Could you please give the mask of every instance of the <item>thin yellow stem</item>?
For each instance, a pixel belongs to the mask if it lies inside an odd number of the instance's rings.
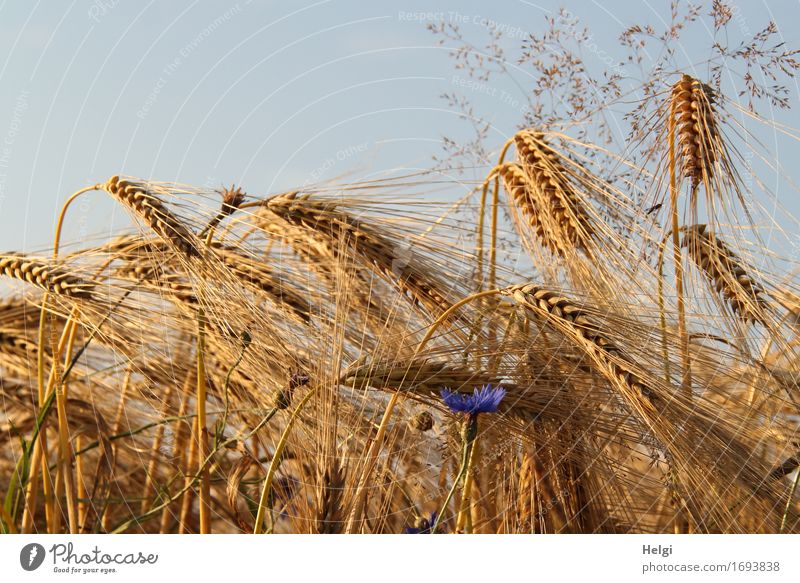
[[[399,391],[395,391],[391,396],[383,415],[376,434],[367,453],[367,462],[358,484],[355,497],[356,502],[346,525],[346,532],[352,533],[356,523],[362,514],[366,505],[367,483],[376,462],[381,445],[388,427],[388,422],[399,398]]]
[[[0,517],[5,525],[7,530],[11,534],[18,534],[13,518],[8,514],[3,505],[0,505]]]
[[[289,435],[301,411],[315,393],[315,388],[312,388],[299,403],[291,415],[280,437],[271,461],[261,492],[254,528],[254,534],[262,534],[264,519],[275,474],[280,463],[282,454],[288,441]]]
[[[115,414],[114,423],[112,430],[113,435],[120,433],[120,430],[127,397],[130,387],[133,370],[133,365],[129,364],[124,375],[119,400]],[[107,532],[110,525],[109,503],[104,504],[100,518],[100,524],[101,532]],[[116,468],[117,453],[118,445],[115,440],[111,446],[111,466],[109,473],[113,475]]]
[[[146,472],[144,485],[142,489],[139,514],[143,515],[149,510],[150,502],[149,498],[152,492],[153,488],[154,479],[156,475],[160,459],[159,454],[161,450],[166,426],[165,424],[158,425],[150,448],[149,459]],[[164,396],[160,414],[164,418],[169,417],[169,410],[175,385],[170,383]],[[183,389],[184,393],[187,389],[187,385],[191,388],[192,376],[190,371],[186,376]]]
[[[198,418],[195,416],[192,426],[190,444],[186,459],[184,486],[181,496],[181,507],[179,515],[179,533],[182,534],[188,530],[189,515],[191,510],[192,494],[191,486],[194,481],[192,469],[197,462],[198,440]]]
[[[32,530],[33,519],[37,503],[38,495],[38,480],[30,478],[35,476],[41,464],[42,454],[42,440],[36,439],[33,446],[28,480],[25,495],[23,514],[20,529],[23,534],[29,534]]]
[[[75,470],[76,485],[78,528],[79,533],[85,531],[87,516],[89,507],[86,501],[88,496],[84,481],[83,462],[83,456],[75,456]],[[76,437],[75,444],[76,451],[80,451],[82,447],[82,439],[80,435]]]
[[[36,484],[40,469],[43,477],[43,494],[45,503],[47,532],[53,533],[57,532],[55,503],[53,489],[53,482],[50,478],[47,438],[45,431],[45,422],[39,432],[35,441],[27,485],[21,530],[24,534],[32,532],[33,522],[36,507],[37,489]],[[51,369],[46,385],[43,379],[42,381],[40,408],[44,406],[55,385],[55,369]],[[62,353],[65,347],[71,330],[71,320],[68,320],[57,346],[56,356]],[[39,346],[44,346],[44,334],[40,328],[40,335],[42,339]],[[45,350],[39,350],[40,355]]]
[[[197,434],[198,442],[198,461],[201,465],[197,468],[200,474],[200,491],[199,495],[200,507],[200,534],[210,534],[210,483],[208,466],[203,462],[207,454],[208,436],[206,412],[206,405],[207,395],[205,365],[205,316],[201,307],[198,311],[197,361],[197,414],[198,430]]]
[[[483,241],[484,235],[485,213],[486,202],[489,182],[488,180],[482,185],[482,191],[479,214],[477,232],[477,251],[476,255],[477,265],[477,276],[478,291],[483,290]]]
[[[72,464],[73,455],[69,437],[69,429],[66,406],[68,395],[67,383],[61,379],[58,367],[59,356],[57,347],[54,360],[55,378],[56,403],[58,422],[59,450],[59,457],[58,462],[60,466],[67,506],[68,516],[68,523],[70,534],[78,534],[78,521],[75,486]],[[71,356],[75,338],[77,309],[75,309],[66,326],[69,330],[67,348],[65,355],[68,363]]]
[[[670,187],[670,197],[673,259],[675,274],[675,284],[678,315],[678,331],[680,339],[682,364],[681,387],[688,399],[692,399],[692,386],[688,338],[686,326],[683,281],[682,254],[680,243],[680,229],[678,203],[678,188],[677,184],[675,135],[676,131],[676,103],[673,99],[670,109],[668,133]],[[687,516],[682,511],[680,519],[680,526],[682,531],[687,533],[692,530]]]
[[[180,424],[177,429],[172,451],[173,458],[183,458],[185,451],[186,433],[184,424]],[[187,374],[187,383],[183,391],[178,416],[181,417],[185,416],[189,406],[189,402],[192,392],[191,376]],[[169,522],[173,514],[169,505],[163,507],[160,523],[159,534],[165,534],[168,532]],[[191,426],[189,432],[189,439],[191,439]],[[191,467],[187,464],[182,464],[186,467]]]
[[[45,427],[42,427],[36,441],[36,445],[40,451],[40,460],[42,464],[43,482],[43,492],[45,507],[45,512],[48,532],[54,532],[51,528],[55,513],[54,503],[47,461],[49,458]],[[46,395],[44,375],[45,343],[45,338],[47,318],[46,306],[48,295],[46,291],[42,296],[42,306],[40,316],[37,344],[38,348],[37,355],[37,395],[40,408],[44,407]],[[26,509],[31,508],[33,512],[33,505],[36,494],[36,488],[34,483],[29,490],[30,500],[26,500]],[[37,481],[37,467],[32,465],[29,483]],[[32,521],[29,525],[23,515],[23,533],[30,532]],[[33,520],[32,511],[28,519]]]
[[[208,443],[209,439],[206,410],[207,394],[205,358],[205,313],[202,307],[198,307],[197,358],[196,366],[197,372],[197,401],[196,406],[198,429],[197,435],[198,441],[198,463],[202,465],[198,467],[200,478],[199,502],[200,534],[211,534],[210,512],[211,514],[210,477],[208,465],[204,461],[208,453]],[[206,246],[210,247],[215,232],[216,224],[211,224],[205,239]]]
[[[676,146],[675,141],[676,119],[675,103],[673,99],[670,112],[668,134],[670,186],[670,200],[672,228],[673,258],[675,274],[675,282],[678,317],[678,332],[680,337],[683,369],[681,383],[682,388],[690,399],[692,395],[688,339],[686,325],[683,282],[682,253],[680,243],[680,229],[678,203],[678,194],[676,164]]]
[[[48,295],[45,291],[42,298],[38,336],[37,371],[37,395],[40,407],[44,406],[45,396],[45,360],[44,353]],[[43,491],[45,500],[48,531],[53,532],[55,513],[53,497],[48,478],[48,453],[44,427],[42,427],[34,448],[40,450],[39,455],[42,465],[43,477]],[[100,186],[96,184],[79,190],[70,196],[62,207],[57,221],[54,239],[53,254],[54,259],[58,258],[61,234],[66,213],[71,203],[84,193],[97,189]],[[29,486],[26,496],[26,513],[23,517],[23,532],[28,532],[32,526],[33,514],[37,488],[34,484]],[[28,482],[35,482],[38,476],[35,466],[31,466],[31,474]]]
[[[657,288],[659,308],[659,317],[662,339],[662,357],[664,361],[664,379],[667,384],[671,384],[671,369],[669,359],[669,353],[667,341],[667,330],[666,311],[664,297],[664,274],[663,270],[664,258],[664,252],[667,246],[666,238],[671,236],[671,229],[662,241],[659,249],[657,266],[658,274]]]

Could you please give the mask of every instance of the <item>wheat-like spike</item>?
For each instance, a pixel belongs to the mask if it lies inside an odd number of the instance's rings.
[[[531,284],[523,284],[510,286],[502,290],[501,294],[511,297],[517,302],[539,314],[543,314],[559,323],[567,325],[575,334],[595,347],[610,371],[620,382],[634,391],[651,400],[655,400],[655,394],[633,370],[633,365],[620,349],[602,332],[600,328],[583,309],[560,294]]]
[[[297,191],[289,194],[276,196],[269,200],[268,209],[289,222],[323,234],[335,242],[344,242],[355,252],[366,258],[388,281],[393,283],[410,295],[414,303],[422,303],[428,308],[437,311],[445,311],[452,305],[438,289],[414,270],[403,257],[398,257],[393,244],[364,222],[337,209],[335,203],[324,201],[314,201],[304,197],[298,197]],[[332,244],[331,249],[337,249],[337,244]]]
[[[517,514],[518,528],[519,532],[533,533],[535,526],[534,511],[537,505],[535,499],[533,459],[530,453],[524,452],[519,467],[515,504],[514,508]]]
[[[588,239],[594,234],[589,216],[580,201],[572,181],[559,153],[549,146],[542,133],[530,130],[523,130],[515,135],[514,139],[519,161],[530,178],[530,185],[539,191],[538,200],[547,211],[546,218],[554,223],[560,233],[572,246],[584,249],[588,248]]]
[[[232,247],[225,246],[214,240],[210,246],[215,256],[242,282],[255,288],[268,295],[272,301],[281,306],[285,306],[301,320],[307,323],[310,319],[310,305],[300,292],[281,279],[265,263],[242,254]],[[166,245],[157,241],[139,241],[121,248],[116,254],[126,262],[119,269],[120,274],[137,280],[147,287],[153,286],[170,290],[179,301],[196,303],[197,299],[190,284],[182,280],[179,275],[159,271],[158,266],[148,259],[154,256],[158,256],[168,250]]]
[[[702,270],[709,279],[714,288],[731,307],[731,309],[745,321],[764,321],[769,305],[763,287],[748,274],[738,257],[730,248],[703,223],[686,228],[682,243],[691,258]]]
[[[291,288],[287,283],[280,280],[271,269],[262,262],[255,261],[226,247],[217,244],[213,245],[214,252],[222,261],[236,276],[241,281],[257,288],[271,297],[277,304],[287,306],[297,317],[306,322],[310,321],[311,310],[309,302],[297,291]]]
[[[15,352],[26,353],[29,351],[34,352],[38,350],[38,345],[23,336],[0,331],[0,346],[5,346],[7,350],[7,352]]]
[[[533,475],[535,482],[536,488],[540,494],[541,507],[539,509],[535,518],[537,522],[542,523],[550,522],[554,533],[565,532],[569,527],[569,519],[558,491],[553,489],[552,476],[551,472],[546,469],[540,458],[540,455],[533,455],[531,458]]]
[[[314,232],[282,219],[267,209],[260,209],[263,211],[257,216],[258,220],[257,224],[259,229],[266,233],[272,238],[282,241],[291,247],[300,257],[304,258],[309,266],[328,272],[335,270],[336,252],[328,239]]]
[[[501,379],[495,374],[491,374],[485,371],[476,371],[462,365],[452,365],[447,363],[419,359],[406,361],[373,362],[348,369],[343,377],[346,383],[361,389],[369,387],[378,388],[391,388],[397,390],[438,391],[445,385],[454,390],[465,389],[488,384],[499,384]],[[513,389],[513,383],[505,382],[504,386],[508,389]]]
[[[317,507],[315,529],[317,534],[340,534],[344,526],[345,518],[343,503],[343,498],[345,483],[344,474],[337,459],[333,459],[328,463],[322,476],[319,477],[320,483],[317,489]]]
[[[717,142],[719,137],[714,115],[714,96],[711,87],[685,74],[673,85],[672,95],[673,107],[675,112],[681,156],[682,172],[684,176],[691,179],[693,188],[704,181],[704,176],[710,180],[713,175],[713,164],[716,158]]]
[[[341,270],[359,284],[350,286],[353,304],[361,304],[370,315],[375,317],[382,327],[386,321],[386,311],[383,307],[378,294],[372,293],[370,275],[347,262],[337,261],[337,251],[333,246],[333,242],[325,236],[282,219],[267,209],[262,209],[262,214],[259,215],[258,228],[273,239],[282,241],[291,248],[304,261],[304,265],[330,284],[335,285]]]
[[[193,241],[195,237],[191,230],[166,208],[162,201],[149,190],[146,185],[127,179],[122,179],[118,176],[112,176],[102,187],[118,200],[129,207],[151,227],[153,231],[176,247],[184,254],[189,257],[198,256],[199,252]]]
[[[549,230],[545,228],[545,224],[541,215],[541,206],[533,197],[533,188],[530,183],[530,179],[521,165],[513,162],[501,164],[496,171],[503,180],[506,191],[513,201],[516,208],[520,209],[527,219],[529,226],[533,229],[543,246],[560,255],[564,254],[565,250],[559,239],[552,236]]]
[[[43,258],[31,257],[19,254],[2,254],[0,258],[0,273],[12,278],[23,280],[52,293],[78,299],[91,299],[94,284],[72,275],[63,268]]]

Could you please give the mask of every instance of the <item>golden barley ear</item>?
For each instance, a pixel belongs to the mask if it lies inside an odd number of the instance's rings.
[[[282,280],[265,262],[259,261],[238,252],[233,247],[227,247],[213,243],[212,248],[214,253],[222,262],[242,283],[252,286],[267,295],[276,305],[284,307],[302,321],[308,323],[311,318],[311,304],[302,294],[300,290],[289,285],[287,281]]]
[[[0,258],[0,273],[12,278],[25,281],[54,294],[77,299],[92,299],[93,283],[84,280],[71,274],[62,266],[42,258],[31,257],[20,254],[2,254]]]
[[[151,229],[165,240],[173,245],[188,257],[194,257],[200,255],[194,242],[195,234],[170,211],[166,207],[163,202],[142,183],[126,179],[122,179],[118,176],[113,176],[103,185],[103,189],[134,211],[138,216],[142,218]]]
[[[294,192],[270,198],[268,204],[269,210],[291,224],[302,227],[325,237],[331,250],[340,253],[343,246],[355,257],[359,257],[388,282],[402,290],[414,304],[421,304],[434,313],[445,312],[451,304],[444,290],[446,282],[438,281],[412,261],[398,255],[397,246],[374,225],[365,220],[357,218],[338,208],[336,203],[328,200],[314,200],[305,195]]]
[[[342,534],[345,522],[345,517],[343,501],[345,484],[344,472],[337,459],[332,459],[327,463],[324,471],[318,478],[315,525],[315,533],[320,534]]]
[[[715,119],[713,90],[707,85],[685,74],[672,88],[672,106],[675,111],[682,173],[685,177],[691,179],[692,188],[696,188],[700,183],[706,182],[711,183],[714,175],[714,165],[719,147],[719,132]]]
[[[594,231],[588,214],[580,201],[561,154],[556,151],[547,143],[542,132],[523,130],[515,135],[514,139],[518,160],[530,179],[529,185],[537,191],[536,199],[541,206],[540,212],[543,220],[552,223],[550,229],[556,239],[566,241],[572,247],[585,250]]]
[[[522,166],[518,163],[510,162],[502,165],[495,170],[502,179],[507,193],[511,198],[516,208],[520,209],[527,220],[528,224],[538,238],[542,246],[559,255],[563,255],[565,251],[562,242],[547,229],[541,213],[541,206],[534,197],[533,188]]]
[[[657,402],[656,394],[633,370],[634,366],[615,344],[604,334],[598,325],[587,314],[585,310],[561,294],[540,287],[533,284],[512,285],[501,291],[502,295],[510,297],[519,304],[532,310],[536,313],[545,315],[560,325],[565,325],[578,337],[594,348],[604,365],[603,372],[609,376],[609,380],[615,381],[651,402]]]
[[[733,312],[746,322],[758,321],[768,325],[766,319],[770,306],[762,286],[750,276],[736,254],[716,235],[704,223],[685,228],[682,246],[687,248],[689,256],[707,277],[714,290],[721,295],[724,301],[729,304]]]

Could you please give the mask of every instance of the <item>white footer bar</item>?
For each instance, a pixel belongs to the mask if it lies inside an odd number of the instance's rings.
[[[541,536],[509,535],[394,535],[366,536],[246,535],[92,535],[74,536],[52,535],[10,535],[0,537],[0,570],[5,581],[87,580],[142,583],[172,577],[190,577],[199,583],[207,581],[236,582],[230,578],[260,576],[266,581],[293,583],[301,581],[401,582],[461,580],[465,583],[479,580],[548,581],[574,580],[623,582],[676,580],[697,581],[800,581],[799,535],[567,535]]]

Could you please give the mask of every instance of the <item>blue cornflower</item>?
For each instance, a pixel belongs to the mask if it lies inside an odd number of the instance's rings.
[[[488,384],[479,389],[475,389],[473,395],[466,395],[451,391],[450,389],[442,389],[441,394],[446,406],[454,413],[463,413],[474,415],[481,413],[493,413],[497,411],[499,405],[506,393],[505,389]]]
[[[422,517],[417,520],[415,526],[405,528],[403,532],[405,534],[430,534],[436,522],[437,512],[432,512],[429,518]]]

